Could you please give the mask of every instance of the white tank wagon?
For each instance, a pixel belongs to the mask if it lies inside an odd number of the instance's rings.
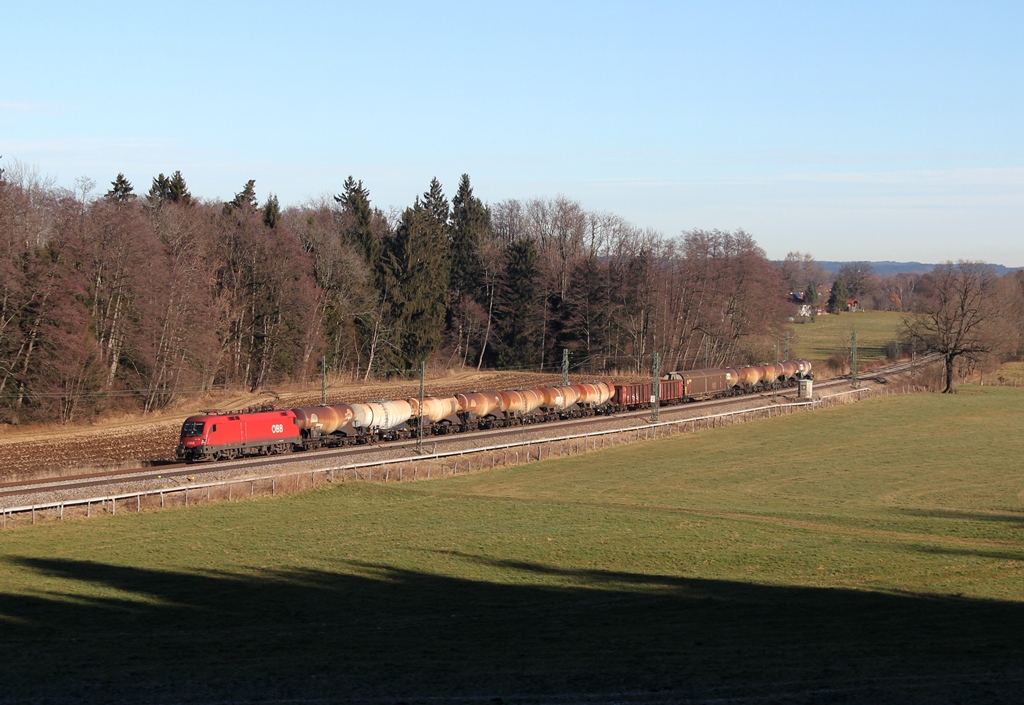
[[[412,416],[413,407],[407,400],[334,405],[293,409],[296,424],[310,447],[342,445],[351,442],[363,442],[384,438],[391,439],[396,438]]]
[[[409,420],[412,415],[412,406],[407,400],[397,400],[356,404],[352,404],[354,415],[351,424],[355,429],[361,429],[365,431],[387,431],[395,429]]]

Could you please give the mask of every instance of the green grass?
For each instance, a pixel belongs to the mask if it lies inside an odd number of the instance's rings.
[[[899,339],[898,331],[904,314],[884,311],[864,311],[817,317],[814,323],[792,325],[791,357],[807,359],[815,363],[823,363],[833,355],[849,355],[852,331],[857,333],[858,361],[867,362],[885,359],[887,345]]]
[[[524,701],[739,699],[762,695],[760,702],[1020,702],[1024,694],[1024,433],[1024,391],[967,387],[959,394],[896,397],[526,466],[437,481],[384,486],[356,483],[292,497],[9,530],[0,535],[0,701],[222,702],[368,699],[388,703],[423,701],[427,696]]]
[[[1009,362],[1001,365],[994,372],[988,372],[984,374],[984,384],[1002,385],[1013,386],[1024,388],[1024,362]]]

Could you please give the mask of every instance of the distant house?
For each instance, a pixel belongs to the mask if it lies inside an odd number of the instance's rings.
[[[790,302],[797,306],[797,316],[802,317],[810,317],[823,314],[820,306],[808,304],[805,292],[790,292]]]
[[[851,297],[847,299],[847,310],[850,312],[855,312],[859,310],[859,301],[855,298]]]

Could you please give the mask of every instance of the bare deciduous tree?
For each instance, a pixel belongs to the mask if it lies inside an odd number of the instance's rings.
[[[922,289],[916,313],[903,321],[908,337],[943,355],[946,375],[944,393],[954,393],[954,363],[961,357],[973,359],[994,349],[999,339],[997,325],[1000,312],[996,295],[996,276],[989,266],[979,262],[961,261],[956,264],[949,262],[939,265],[929,274],[922,278]]]

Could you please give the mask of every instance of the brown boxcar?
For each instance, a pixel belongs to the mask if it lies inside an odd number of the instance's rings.
[[[686,397],[696,399],[706,398],[723,394],[729,391],[734,380],[730,380],[731,373],[724,369],[704,369],[683,372],[685,385],[684,392]]]

